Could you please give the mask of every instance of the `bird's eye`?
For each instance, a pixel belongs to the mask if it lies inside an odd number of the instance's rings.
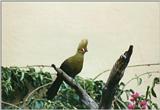
[[[81,51],[85,52],[85,50],[86,49],[82,48]]]

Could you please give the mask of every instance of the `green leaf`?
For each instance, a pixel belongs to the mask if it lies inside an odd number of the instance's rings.
[[[43,77],[40,73],[40,77],[41,83],[43,81]]]
[[[154,80],[155,85],[156,84],[160,84],[160,77],[155,77]]]
[[[31,72],[35,72],[35,68],[33,68],[29,67],[29,71]]]
[[[25,73],[24,72],[20,72],[22,73],[20,80],[22,81],[24,78]]]
[[[41,101],[36,101],[35,104],[35,109],[39,109],[43,107],[43,102]]]
[[[132,89],[128,90],[132,93],[134,93],[134,90]]]
[[[150,100],[151,100],[151,95],[150,90],[148,95]]]
[[[34,73],[36,78],[40,77],[39,76],[39,74],[35,72]]]
[[[137,78],[137,82],[138,86],[141,85],[142,81],[142,78]]]
[[[158,105],[156,103],[152,103],[152,104],[155,108],[156,109],[158,110]]]
[[[125,90],[126,96],[128,101],[130,95],[130,91],[129,90]]]
[[[124,89],[125,85],[122,81],[119,85],[119,88]]]
[[[152,96],[157,97],[153,87],[151,89]]]
[[[147,86],[146,95],[145,99],[147,99],[150,92],[149,93],[150,86]]]

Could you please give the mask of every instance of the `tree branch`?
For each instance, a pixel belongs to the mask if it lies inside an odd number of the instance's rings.
[[[56,67],[53,63],[52,66],[57,72],[57,74],[61,75],[61,76],[65,82],[71,86],[71,87],[75,89],[81,100],[88,108],[93,109],[97,109],[98,107],[98,105],[87,93],[79,84],[75,82],[75,80],[69,76],[62,70],[60,68],[56,68]]]
[[[140,67],[147,66],[159,66],[160,64],[160,63],[147,63],[149,64],[145,64],[131,65],[126,68]],[[105,70],[102,72],[96,75],[93,79],[94,81],[96,79],[104,73],[111,71],[111,69],[106,69],[108,70]]]
[[[38,87],[37,88],[30,92],[24,100],[23,104],[23,108],[25,108],[27,104],[28,100],[36,91],[40,90],[40,89],[52,84],[52,82],[48,83]]]
[[[127,66],[129,62],[130,58],[132,54],[133,46],[131,45],[128,50],[129,51],[127,51],[122,55],[120,57],[116,62],[113,67],[110,73],[110,75],[106,83],[104,88],[103,88],[101,100],[99,108],[102,109],[110,109],[112,104],[112,100],[113,101],[116,90],[116,88],[119,82],[123,76],[125,69]]]
[[[0,102],[3,104],[9,105],[18,109],[22,109],[21,108],[13,104],[3,101]]]
[[[49,67],[50,68],[52,66],[48,65],[26,65],[28,66],[23,66],[18,68],[27,68],[36,67],[40,67],[44,68],[45,67]],[[16,66],[10,66],[10,68],[16,68]]]

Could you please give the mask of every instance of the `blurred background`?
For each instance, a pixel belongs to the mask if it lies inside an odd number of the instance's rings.
[[[133,45],[134,47],[133,54],[130,61],[129,65],[152,63],[160,63],[160,3],[156,3],[152,2],[146,3],[141,2],[139,3],[131,3],[119,2],[115,3],[111,2],[79,3],[71,3],[73,2],[63,3],[53,2],[51,3],[47,2],[39,3],[29,2],[25,3],[15,2],[7,2],[2,4],[3,8],[2,19],[3,26],[2,41],[2,66],[15,66],[38,65],[50,65],[53,63],[58,66],[67,58],[75,54],[79,41],[84,38],[87,38],[89,42],[88,47],[89,52],[85,54],[85,59],[84,66],[82,71],[79,75],[85,78],[94,78],[98,74],[102,72],[107,69],[111,69],[113,65],[122,53],[128,49],[129,45]],[[124,77],[122,79],[123,82],[126,82],[137,74],[141,74],[147,72],[160,70],[160,66],[151,66],[147,67],[142,67],[130,68],[126,69]],[[152,84],[153,79],[145,77],[144,78],[141,86],[137,86],[136,82],[133,81],[132,83],[128,85],[129,88],[133,88],[139,92],[143,94],[146,90],[146,86]],[[106,81],[110,72],[106,72],[97,78]],[[160,94],[156,94],[158,98],[154,99],[160,104]],[[155,88],[156,91],[160,90],[160,85]],[[154,74],[154,76],[160,77],[160,74]],[[54,69],[49,70],[54,72]]]

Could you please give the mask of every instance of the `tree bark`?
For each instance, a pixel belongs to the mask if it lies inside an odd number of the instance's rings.
[[[99,108],[102,109],[110,109],[112,105],[112,101],[113,101],[116,90],[116,88],[119,82],[123,76],[124,74],[125,69],[127,66],[130,60],[131,54],[132,56],[133,46],[131,45],[128,50],[128,52],[127,50],[124,54],[123,53],[120,57],[116,62],[113,67],[110,73],[110,75],[106,83],[104,88],[103,88],[101,100]]]
[[[61,75],[61,76],[67,84],[71,86],[71,87],[75,89],[81,100],[88,108],[93,109],[98,109],[98,105],[87,93],[79,84],[75,82],[75,80],[66,74],[62,69],[58,68],[55,68],[57,67],[53,64],[52,63],[52,67],[56,70],[59,75]]]

